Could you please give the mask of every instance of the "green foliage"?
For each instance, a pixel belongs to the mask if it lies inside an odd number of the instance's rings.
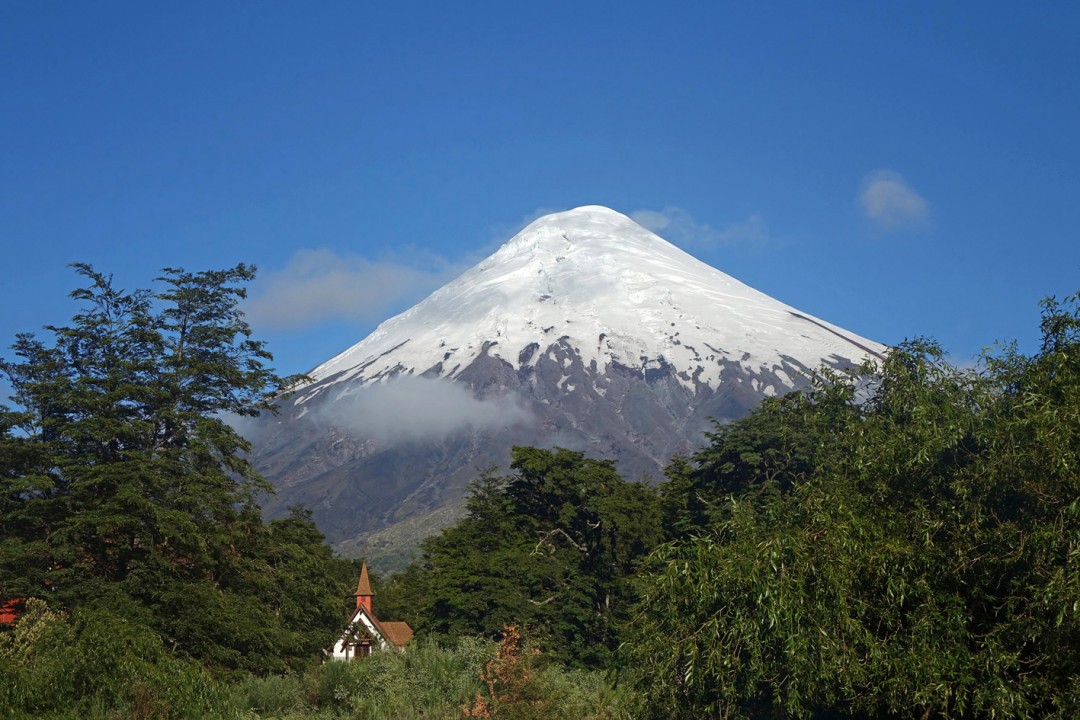
[[[467,640],[456,649],[446,649],[432,643],[416,643],[406,652],[386,652],[376,653],[363,660],[349,663],[329,663],[320,671],[319,706],[346,711],[351,718],[460,717],[460,707],[479,689],[478,673],[483,660],[491,651],[490,644],[479,645]]]
[[[231,699],[224,708],[233,713],[266,718],[329,718],[382,719],[439,718],[458,720],[486,690],[482,678],[500,650],[496,642],[466,637],[447,647],[428,640],[411,644],[407,652],[378,652],[358,662],[329,662],[301,674],[239,678],[231,686]],[[521,716],[532,720],[542,717],[579,720],[610,720],[629,717],[630,699],[625,689],[616,689],[600,671],[567,670],[557,663],[547,663],[544,656],[528,655],[529,686],[516,698],[528,701],[507,709],[525,711]]]
[[[50,327],[52,344],[22,334],[0,368],[15,390],[16,409],[0,408],[0,598],[27,597],[26,612],[14,629],[0,632],[0,705],[7,717],[171,718],[202,717],[605,717],[925,717],[1072,718],[1080,709],[1080,300],[1043,303],[1043,347],[1031,358],[1005,346],[977,372],[958,370],[928,341],[907,342],[858,376],[827,376],[815,390],[766,402],[745,420],[715,428],[704,451],[672,463],[660,492],[619,478],[612,465],[569,451],[514,448],[511,477],[482,476],[473,487],[465,520],[424,543],[421,559],[379,586],[379,614],[407,619],[422,636],[407,652],[381,652],[363,661],[312,666],[311,660],[340,627],[354,564],[335,559],[304,508],[266,524],[254,500],[267,486],[248,463],[247,444],[222,418],[264,411],[281,384],[235,306],[250,268],[195,274],[166,269],[162,293],[122,292],[87,265],[76,268],[89,284],[72,295],[82,305],[70,327]],[[510,624],[525,628],[545,653],[488,642]],[[617,667],[632,684],[616,688],[590,667]]]
[[[781,398],[766,398],[755,412],[738,422],[716,426],[712,433],[706,434],[711,443],[695,456],[692,463],[683,458],[676,458],[666,470],[667,482],[660,486],[668,539],[685,538],[729,518],[733,508],[729,498],[737,497],[763,510],[774,509],[781,498],[814,476],[815,471],[837,448],[828,440],[834,435],[845,433],[859,415],[852,402],[855,388],[841,377],[823,371],[822,377],[832,381],[821,385],[813,393],[793,393]]]
[[[293,673],[289,674],[272,674],[264,676],[245,675],[235,679],[229,688],[230,702],[232,706],[242,713],[259,717],[286,717],[292,715],[302,716],[312,713],[311,699],[303,675]]]
[[[47,597],[53,606],[112,614],[154,629],[171,651],[225,668],[280,669],[314,653],[329,641],[340,620],[340,598],[345,595],[348,565],[334,560],[307,513],[297,509],[287,519],[264,524],[255,498],[270,488],[249,463],[249,444],[225,421],[228,415],[252,415],[272,409],[272,395],[290,383],[265,366],[271,355],[251,335],[237,305],[254,270],[242,264],[229,270],[194,273],[166,268],[160,293],[122,291],[88,265],[74,266],[87,285],[71,293],[80,307],[69,326],[50,326],[51,345],[25,333],[13,345],[15,360],[0,360],[0,369],[14,388],[15,410],[0,408],[0,597]]]
[[[1010,347],[986,360],[984,373],[956,370],[933,343],[913,341],[893,350],[880,368],[866,368],[875,380],[870,387],[840,377],[811,394],[768,403],[745,421],[720,429],[694,463],[677,465],[665,497],[668,516],[677,525],[673,540],[653,553],[639,583],[644,597],[625,654],[656,717],[809,717],[824,713],[876,717],[1075,717],[1080,709],[1080,429],[1080,321],[1076,297],[1044,305],[1042,352],[1026,358]]]
[[[226,699],[199,665],[170,656],[158,636],[144,626],[104,612],[73,612],[70,618],[49,610],[44,602],[34,599],[27,600],[27,611],[12,633],[0,637],[0,705],[11,718],[107,716],[137,718],[195,718],[215,715]]]
[[[637,560],[649,551],[660,538],[659,504],[653,489],[621,479],[610,462],[589,459],[579,452],[518,447],[512,453],[514,475],[509,478],[482,477],[473,487],[465,520],[424,544],[422,557],[388,586],[380,604],[405,618],[421,632],[452,637],[473,634],[496,636],[505,625],[519,624],[534,632],[542,647],[563,660],[588,665],[606,664],[619,641],[619,627],[628,614],[632,598],[627,580]]]
[[[241,672],[214,679],[197,663],[176,658],[149,629],[111,614],[74,612],[70,617],[51,611],[41,600],[31,599],[16,630],[0,635],[0,716],[7,718],[137,719],[206,718],[436,718],[457,719],[484,689],[482,678],[499,650],[496,642],[465,637],[448,647],[430,641],[411,644],[407,652],[381,652],[357,662],[329,662],[298,672],[257,676]],[[545,707],[545,717],[583,719],[626,718],[630,698],[596,671],[569,671],[529,655],[528,708]]]

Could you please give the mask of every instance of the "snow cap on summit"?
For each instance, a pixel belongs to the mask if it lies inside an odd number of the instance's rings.
[[[536,219],[522,230],[521,235],[530,230],[548,226],[564,227],[570,229],[591,225],[597,225],[615,227],[626,225],[634,226],[643,229],[640,225],[627,216],[607,207],[598,205],[587,205],[574,208],[570,210],[548,214]]]
[[[483,354],[504,362],[515,370],[534,361],[556,342],[572,346],[586,366],[604,372],[613,365],[643,371],[649,367],[668,366],[687,388],[701,384],[717,388],[725,367],[736,363],[752,374],[765,370],[781,377],[793,358],[809,370],[839,359],[860,361],[865,355],[883,353],[884,347],[798,311],[705,264],[620,213],[605,207],[593,205],[543,216],[527,226],[493,254],[409,310],[383,323],[366,339],[309,373],[317,381],[381,382],[394,377],[416,375],[453,379]],[[793,385],[773,389],[779,394]]]
[[[557,222],[559,218],[569,216],[580,216],[589,215],[597,217],[608,217],[613,219],[617,218],[629,221],[629,217],[608,207],[600,205],[584,205],[567,210],[548,214],[536,219],[539,221],[552,221]]]
[[[605,241],[610,245],[615,244],[634,242],[643,246],[658,245],[676,249],[669,242],[651,232],[627,216],[607,207],[598,205],[586,205],[569,210],[544,215],[528,225],[494,254],[489,260],[508,255],[505,251],[518,251],[524,247],[538,248],[560,242],[595,246]]]

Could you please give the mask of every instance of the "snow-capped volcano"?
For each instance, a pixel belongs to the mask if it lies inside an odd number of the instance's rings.
[[[370,336],[309,372],[312,381],[284,402],[280,418],[264,418],[255,438],[256,462],[279,491],[267,504],[272,513],[301,501],[312,508],[323,532],[347,552],[362,545],[370,560],[405,547],[453,520],[477,468],[507,465],[511,445],[562,446],[618,461],[619,470],[631,478],[658,477],[670,457],[700,447],[711,421],[739,418],[765,397],[805,386],[822,365],[845,369],[886,351],[881,345],[792,308],[699,261],[619,213],[603,207],[589,206],[539,218],[511,239],[495,253],[406,312],[384,322]]]
[[[884,347],[800,312],[699,261],[620,213],[601,206],[587,206],[538,218],[488,258],[407,311],[383,323],[368,338],[313,370],[316,394],[336,381],[368,382],[408,374],[453,379],[485,352],[517,369],[535,363],[543,349],[561,339],[573,347],[585,365],[602,370],[614,364],[642,370],[669,366],[681,383],[691,388],[699,383],[716,389],[727,362],[736,362],[749,372],[778,371],[785,386],[765,385],[763,391],[770,394],[793,387],[784,369],[785,359],[796,359],[807,368],[882,352]]]

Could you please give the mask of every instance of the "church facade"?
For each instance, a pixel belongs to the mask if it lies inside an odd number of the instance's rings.
[[[371,588],[367,567],[365,562],[362,567],[355,597],[356,605],[345,629],[333,646],[325,649],[323,653],[335,660],[348,661],[364,657],[377,650],[386,650],[391,648],[402,649],[412,638],[413,632],[408,623],[395,621],[379,621],[372,610],[372,601],[374,594]]]

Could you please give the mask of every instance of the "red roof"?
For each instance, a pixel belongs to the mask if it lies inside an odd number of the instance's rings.
[[[21,615],[23,611],[23,604],[26,598],[13,598],[0,602],[0,626],[13,625]]]
[[[413,635],[413,631],[407,622],[399,621],[379,621],[377,625],[382,629],[387,640],[396,647],[402,647],[412,639]]]

